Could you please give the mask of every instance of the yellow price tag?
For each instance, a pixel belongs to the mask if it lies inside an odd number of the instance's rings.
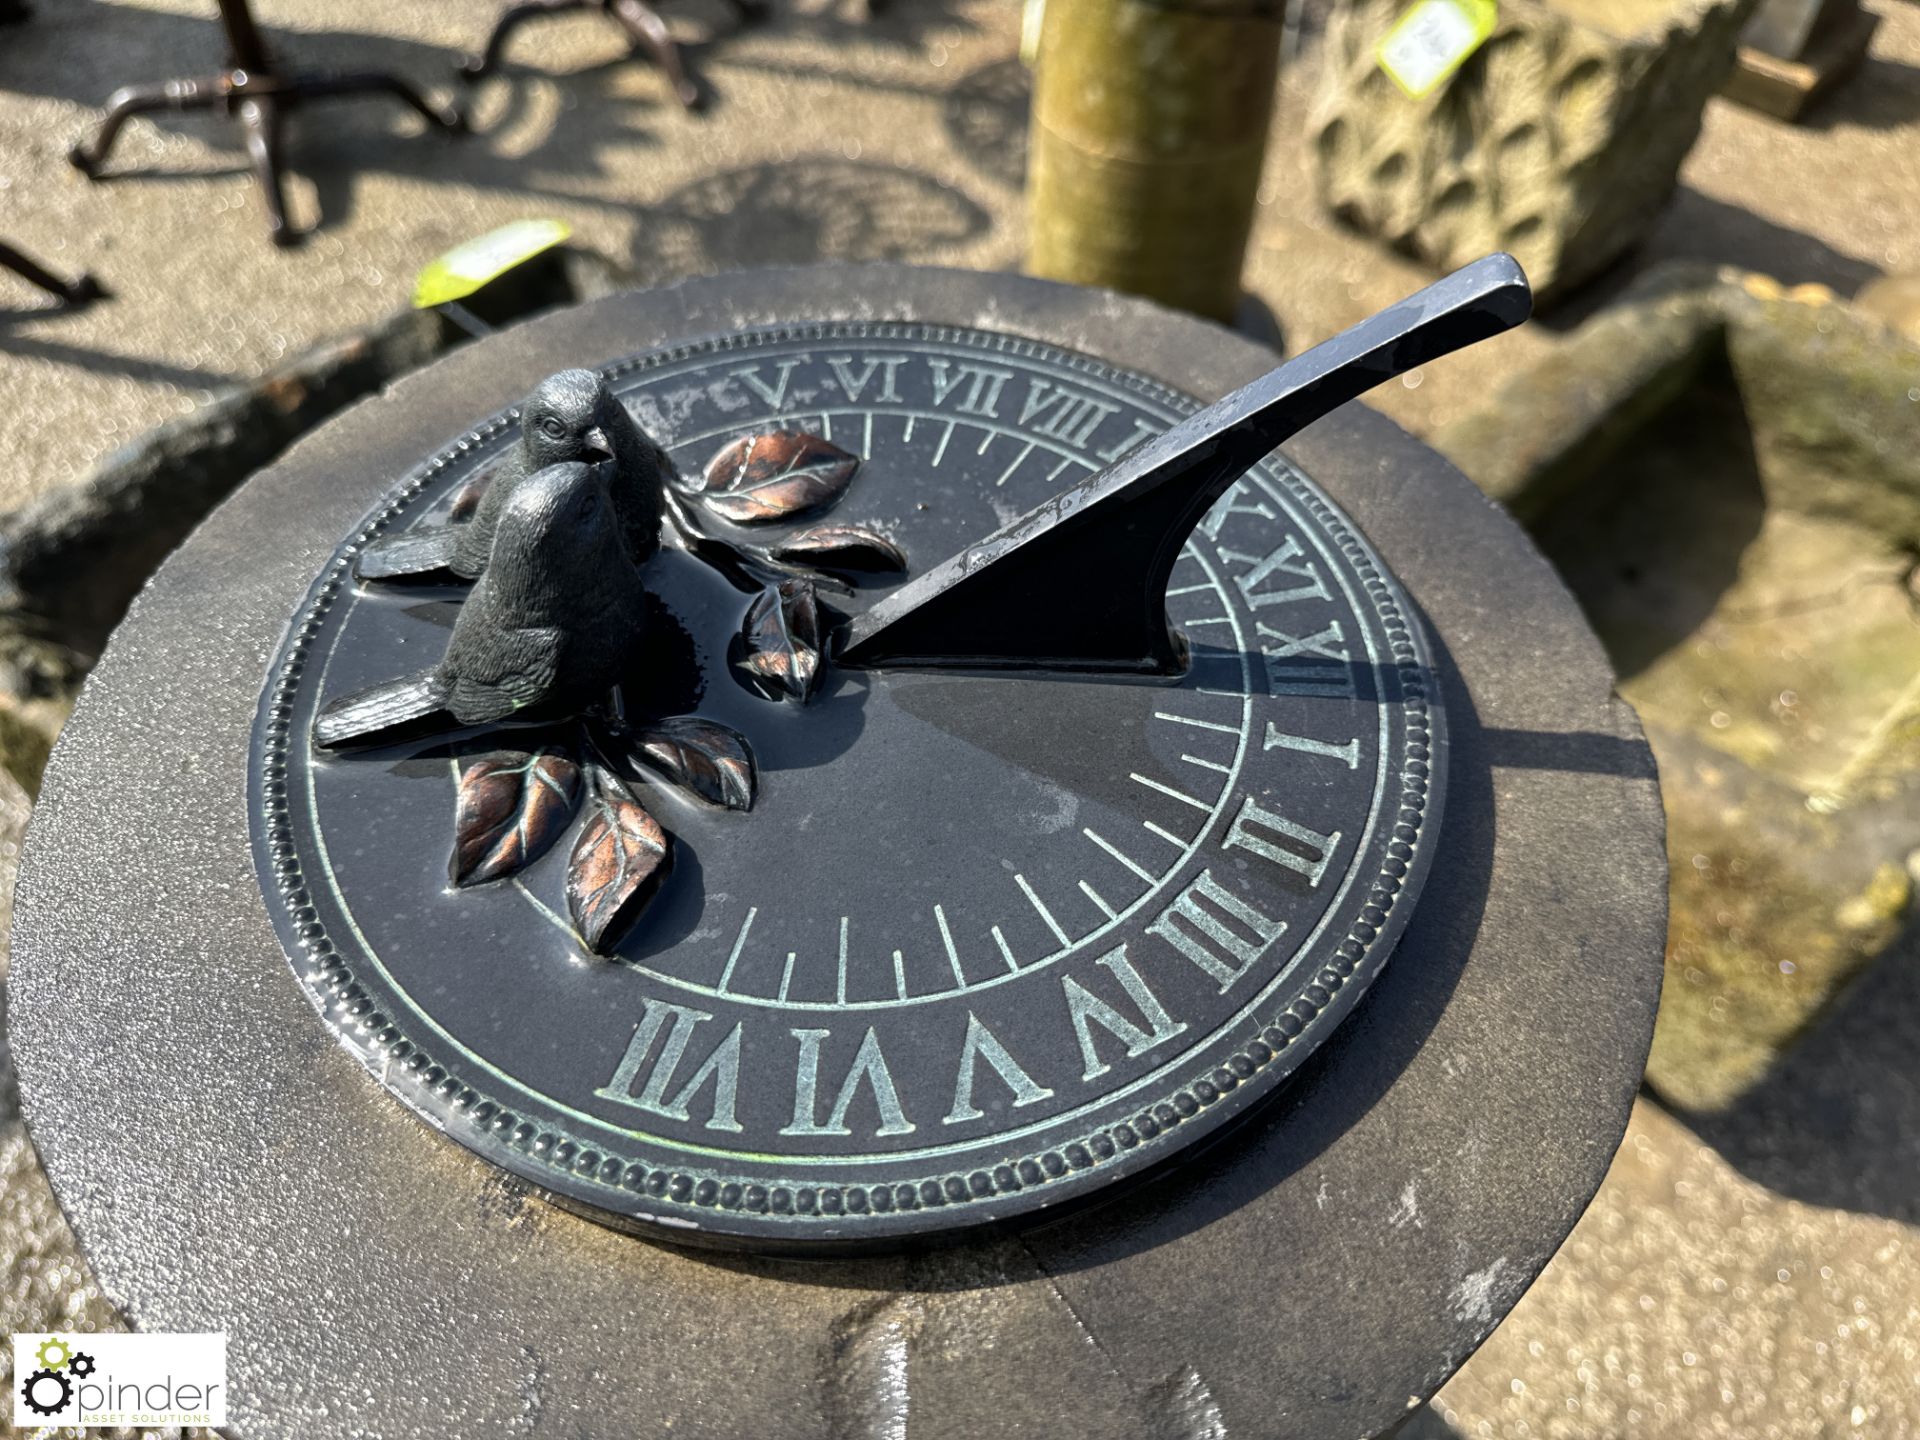
[[[415,308],[430,308],[463,299],[508,270],[568,239],[572,227],[558,219],[532,219],[513,222],[464,242],[431,261],[418,275],[413,300]]]
[[[1019,52],[1021,60],[1030,69],[1034,67],[1038,60],[1044,16],[1045,0],[1026,0],[1023,10]]]
[[[1412,99],[1423,99],[1443,84],[1492,35],[1497,19],[1496,0],[1416,0],[1381,41],[1375,53],[1380,68]]]

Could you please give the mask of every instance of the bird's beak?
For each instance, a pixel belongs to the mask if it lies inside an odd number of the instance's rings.
[[[584,437],[584,457],[592,461],[605,461],[613,458],[609,440],[603,427],[595,426],[587,431]]]

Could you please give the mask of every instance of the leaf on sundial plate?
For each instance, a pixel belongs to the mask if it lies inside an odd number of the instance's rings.
[[[857,525],[823,524],[805,529],[771,546],[769,552],[775,559],[806,564],[833,573],[873,573],[904,572],[909,564],[904,551],[889,538],[871,529]]]
[[[768,585],[750,605],[741,634],[745,645],[744,668],[772,691],[803,702],[811,693],[820,673],[821,629],[815,586],[806,580],[791,579]]]
[[[634,738],[644,763],[675,785],[716,806],[743,811],[751,809],[756,795],[757,776],[752,752],[745,738],[729,727],[695,717],[687,716],[662,720],[639,731]]]
[[[701,486],[703,502],[720,516],[742,525],[785,521],[831,505],[844,493],[861,460],[818,436],[798,431],[773,431],[741,437],[716,453],[707,465]]]
[[[590,816],[575,841],[568,865],[566,891],[569,914],[576,933],[590,952],[607,954],[655,895],[670,869],[670,839],[655,819],[619,785],[596,780]]]
[[[487,489],[493,478],[493,470],[487,470],[469,479],[455,492],[450,502],[447,517],[450,522],[466,521],[477,513]]]
[[[518,873],[547,850],[570,821],[580,800],[581,778],[578,765],[566,754],[545,748],[535,753],[495,752],[479,757],[463,769],[459,775],[455,843],[450,865],[451,882],[457,887],[477,885]]]

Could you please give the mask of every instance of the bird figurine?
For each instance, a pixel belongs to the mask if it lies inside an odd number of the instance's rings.
[[[629,552],[628,532],[605,480],[617,461],[591,465],[575,461],[548,466],[517,480],[495,509],[490,556],[456,618],[443,660],[429,670],[336,699],[322,708],[313,725],[313,741],[321,749],[382,744],[442,729],[512,720],[556,720],[580,714],[606,699],[641,635],[645,602],[644,584]]]
[[[414,529],[369,545],[356,560],[355,575],[364,580],[474,580],[486,569],[496,523],[515,489],[529,476],[549,466],[567,462],[613,461],[610,490],[628,555],[635,564],[644,563],[658,547],[666,487],[677,475],[672,460],[635,422],[594,370],[570,369],[547,377],[521,406],[520,439],[490,479],[472,521]]]

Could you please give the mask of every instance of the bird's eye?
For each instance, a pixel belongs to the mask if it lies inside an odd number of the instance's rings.
[[[550,417],[541,422],[540,428],[549,438],[560,439],[564,432],[564,427],[557,419]]]

